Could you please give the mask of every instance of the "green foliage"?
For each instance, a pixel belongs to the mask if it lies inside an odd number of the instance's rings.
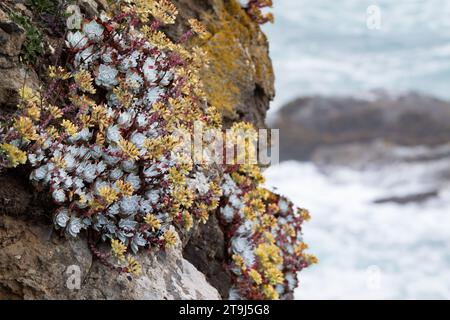
[[[58,4],[58,1],[52,0],[26,0],[26,5],[30,7],[34,12],[41,13],[56,13]]]
[[[22,48],[22,56],[25,61],[32,64],[36,63],[38,58],[43,54],[43,40],[42,36],[40,32],[32,23],[28,17],[23,16],[19,14],[13,13],[10,18],[16,23],[20,25],[25,31],[26,35],[26,39]]]

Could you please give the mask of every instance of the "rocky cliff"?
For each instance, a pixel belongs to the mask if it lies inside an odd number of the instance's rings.
[[[129,279],[124,275],[118,275],[92,257],[85,239],[66,241],[53,230],[50,211],[54,208],[48,198],[33,190],[23,169],[16,169],[0,175],[0,299],[10,298],[21,299],[61,298],[94,299],[216,299],[226,297],[231,283],[224,266],[225,244],[218,220],[213,216],[207,224],[194,231],[190,238],[184,238],[181,245],[162,253],[141,256],[144,273],[139,279]],[[178,36],[189,18],[196,18],[205,23],[212,35],[211,39],[196,44],[205,49],[211,58],[211,66],[202,71],[208,99],[222,108],[224,122],[229,124],[237,120],[250,121],[260,126],[264,124],[265,113],[274,94],[272,69],[266,40],[257,23],[253,22],[235,0],[174,0],[180,13],[176,24],[167,30],[169,35]],[[2,1],[0,8],[0,120],[9,118],[15,110],[18,100],[18,92],[24,84],[33,89],[37,89],[45,77],[43,65],[55,63],[58,59],[64,38],[64,21],[58,18],[61,7],[52,1],[15,1]],[[85,17],[95,16],[107,7],[107,1],[80,0],[76,3]],[[16,13],[20,14],[21,19],[14,18]]]

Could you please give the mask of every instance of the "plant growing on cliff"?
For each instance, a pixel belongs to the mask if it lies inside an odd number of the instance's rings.
[[[294,289],[298,286],[297,273],[312,264],[317,263],[315,256],[306,253],[307,246],[303,241],[302,232],[302,224],[310,218],[308,211],[304,209],[295,209],[291,201],[260,186],[264,181],[260,168],[255,165],[243,165],[230,165],[226,167],[222,183],[223,197],[223,206],[221,206],[219,216],[227,237],[231,271],[234,276],[234,285],[230,292],[230,299],[275,299],[291,297]],[[255,131],[250,124],[238,123],[232,126],[233,131],[245,130],[256,135]],[[246,149],[256,148],[253,144],[247,144]],[[243,150],[243,153],[250,153],[252,150]],[[237,141],[238,145],[245,142]]]
[[[50,82],[46,91],[36,92],[25,86],[20,93],[21,101],[17,115],[5,132],[0,133],[3,142],[0,146],[0,165],[11,167],[27,162],[31,168],[30,180],[36,187],[49,191],[57,207],[53,216],[55,228],[68,237],[76,238],[83,230],[87,231],[91,250],[101,261],[113,269],[138,276],[143,269],[133,255],[142,250],[163,250],[178,244],[177,229],[188,231],[199,223],[205,223],[222,200],[226,205],[219,210],[222,225],[227,235],[230,267],[235,276],[235,285],[231,293],[232,298],[251,299],[255,298],[274,299],[288,296],[296,285],[296,272],[314,262],[314,258],[305,254],[301,234],[301,225],[308,217],[306,210],[295,212],[289,201],[260,187],[263,179],[257,165],[219,165],[195,161],[178,150],[183,141],[175,134],[181,130],[191,135],[198,120],[207,129],[221,130],[220,115],[206,102],[199,71],[205,60],[201,48],[188,50],[184,43],[195,34],[206,39],[209,33],[197,20],[190,20],[191,28],[176,43],[160,30],[161,25],[175,23],[177,8],[168,0],[151,1],[115,1],[109,14],[83,22],[80,30],[69,32],[66,39],[67,63],[63,66],[49,68]],[[104,252],[96,245],[100,242],[108,242],[112,248],[110,253]],[[233,130],[253,130],[250,124],[242,123],[234,125]],[[243,143],[238,137],[231,145]]]
[[[177,144],[173,134],[179,127],[189,131],[195,119],[200,116],[206,126],[216,126],[215,113],[202,102],[195,62],[196,56],[158,30],[161,22],[172,23],[174,12],[168,2],[162,2],[160,7],[143,0],[133,5],[128,2],[116,2],[115,15],[84,22],[81,30],[68,33],[66,42],[68,57],[68,69],[49,67],[49,76],[52,80],[46,93],[37,93],[24,86],[21,95],[20,111],[5,138],[9,143],[2,146],[11,167],[24,162],[24,155],[20,149],[26,150],[32,170],[30,177],[33,184],[48,189],[58,207],[54,216],[55,227],[70,237],[77,237],[82,230],[88,230],[105,241],[111,241],[114,255],[118,258],[118,264],[114,268],[124,272],[136,272],[140,270],[132,257],[125,258],[123,249],[135,253],[144,248],[164,248],[176,245],[175,225],[190,230],[195,220],[206,221],[209,212],[217,207],[220,194],[215,177],[208,166],[194,166],[190,159],[181,158],[175,151]],[[154,19],[148,26],[150,16],[160,17],[162,21]],[[197,184],[199,176],[204,178],[201,185]],[[67,97],[61,101],[58,96]]]
[[[272,8],[273,4],[272,0],[241,0],[240,2],[243,6],[250,17],[258,23],[260,24],[264,24],[268,22],[274,23],[274,17],[272,13],[263,13],[263,9],[268,7]]]

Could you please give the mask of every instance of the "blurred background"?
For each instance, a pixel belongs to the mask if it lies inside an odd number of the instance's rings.
[[[269,38],[275,70],[277,94],[267,121],[271,127],[280,129],[280,163],[266,170],[267,185],[292,198],[296,204],[311,211],[313,219],[304,226],[304,237],[312,252],[318,256],[320,263],[302,272],[296,299],[450,299],[450,102],[450,0],[275,0],[273,12],[277,23],[263,27]]]

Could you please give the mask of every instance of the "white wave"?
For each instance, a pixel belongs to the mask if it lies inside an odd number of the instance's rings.
[[[380,0],[375,2],[381,9],[381,30],[369,30],[366,25],[366,9],[374,1],[362,0],[277,0],[273,5],[277,23],[263,27],[269,37],[271,54],[275,67],[277,96],[271,113],[275,112],[278,107],[299,96],[319,94],[336,95],[349,95],[381,88],[394,92],[415,91],[427,93],[446,99],[450,99],[450,92],[447,84],[450,79],[450,18],[450,2],[446,0]]]
[[[398,205],[394,204],[374,204],[373,201],[384,195],[400,194],[423,190],[426,186],[423,181],[430,164],[400,165],[378,171],[374,170],[360,171],[336,168],[326,175],[312,163],[284,162],[267,170],[265,174],[267,178],[267,187],[276,186],[279,192],[288,196],[298,205],[309,209],[312,214],[312,220],[303,226],[305,241],[310,245],[310,251],[319,257],[319,264],[301,272],[300,277],[300,286],[296,293],[297,299],[450,299],[450,187],[448,183],[440,186],[440,192],[438,197],[421,204]]]

